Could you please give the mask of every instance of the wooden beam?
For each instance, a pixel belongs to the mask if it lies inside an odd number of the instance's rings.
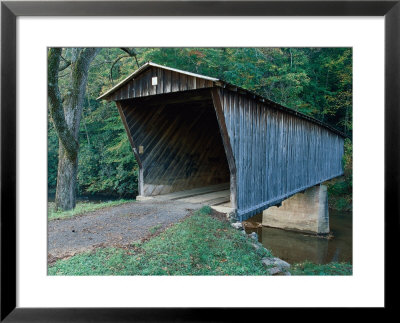
[[[129,128],[127,124],[125,116],[122,110],[122,105],[121,101],[116,101],[116,104],[118,108],[118,111],[124,126],[133,151],[136,159],[140,168],[142,167],[142,163],[138,152],[133,141]]]
[[[141,160],[138,152],[133,141],[129,128],[126,121],[126,118],[122,110],[122,105],[121,101],[116,101],[116,103],[120,117],[122,121],[128,137],[130,143],[137,162],[139,167],[139,180],[138,187],[139,195],[143,195],[143,189],[144,185],[143,181],[143,171],[142,162]]]
[[[211,88],[211,94],[220,130],[225,151],[230,171],[231,179],[230,183],[231,189],[230,188],[231,194],[231,200],[232,206],[235,210],[237,208],[236,189],[236,166],[232,148],[229,136],[226,125],[225,119],[220,92],[220,89],[216,88]]]
[[[234,92],[236,92],[238,91],[238,88],[235,86],[229,84],[225,87]]]
[[[140,105],[152,106],[156,106],[162,104],[172,104],[187,103],[203,101],[211,101],[211,97],[209,92],[209,88],[205,89],[197,90],[191,90],[171,93],[165,94],[161,94],[129,99],[121,100],[121,102],[129,102],[129,104]]]

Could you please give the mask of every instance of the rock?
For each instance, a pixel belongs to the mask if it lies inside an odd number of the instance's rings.
[[[268,269],[268,273],[271,275],[275,275],[281,273],[281,270],[277,267],[273,267]]]
[[[291,276],[291,273],[286,271],[285,273],[284,271],[284,275],[289,276]]]
[[[255,243],[252,243],[252,244],[255,249],[256,250],[260,249],[260,245]]]
[[[288,269],[290,268],[290,264],[284,261],[279,258],[273,258],[274,260],[274,264],[279,267],[284,269]]]
[[[263,258],[262,261],[263,264],[268,267],[269,266],[273,266],[274,264],[273,260],[272,259],[274,258]]]
[[[279,270],[279,272],[283,272],[286,275],[287,270],[290,268],[290,264],[276,257],[272,258],[269,258],[267,257],[262,259],[262,263],[267,267],[271,267],[268,271],[273,268],[278,268]]]
[[[253,233],[249,234],[250,237],[255,240],[258,241],[258,236],[256,232],[251,232]]]
[[[231,226],[236,229],[238,230],[243,229],[243,226],[241,222],[233,222],[235,223],[231,223]]]
[[[237,217],[236,216],[235,212],[229,212],[228,214],[227,212],[227,217],[229,221],[229,222],[233,223],[238,221]]]

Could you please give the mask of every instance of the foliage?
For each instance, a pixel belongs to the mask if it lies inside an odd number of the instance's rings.
[[[267,275],[267,271],[261,262],[262,257],[269,256],[263,247],[256,251],[252,245],[250,239],[231,227],[228,222],[219,220],[209,215],[210,210],[203,208],[181,222],[174,225],[159,235],[145,242],[132,244],[131,248],[103,248],[90,252],[79,254],[67,259],[57,261],[48,271],[48,275]]]
[[[341,178],[332,180],[328,183],[328,187],[329,199],[330,207],[342,211],[351,211],[352,207],[352,143],[350,139],[345,139],[343,160],[344,176]]]
[[[352,127],[352,48],[136,48],[138,63],[135,58],[127,56],[120,48],[103,48],[94,60],[89,71],[87,94],[85,99],[79,137],[80,149],[79,153],[78,190],[80,195],[103,193],[120,197],[131,198],[137,194],[138,166],[133,154],[126,134],[114,103],[95,100],[99,95],[133,72],[139,66],[150,60],[159,64],[219,78],[257,93],[274,101],[321,120],[344,132],[351,137]],[[54,130],[49,122],[48,137],[48,152],[49,164],[48,179],[49,191],[54,191],[56,186],[58,142]],[[60,73],[60,90],[64,96],[68,88],[66,75],[70,72],[68,68]],[[68,48],[63,50],[63,54],[68,60],[73,54],[73,50]],[[345,155],[347,159],[351,158],[351,151]],[[350,140],[346,147],[351,146]],[[351,180],[346,182],[351,186]],[[110,77],[112,65],[112,78]]]
[[[339,263],[333,262],[326,264],[316,264],[309,262],[302,262],[304,263],[295,264],[291,266],[290,273],[293,275],[352,275],[352,265],[349,263]]]
[[[125,203],[132,202],[132,200],[126,200],[120,199],[122,200],[111,201],[100,203],[82,202],[78,202],[73,210],[65,211],[59,210],[55,211],[55,203],[48,203],[48,220],[63,219],[84,214],[93,211],[104,208],[120,205]]]
[[[57,176],[58,156],[58,150],[59,144],[57,135],[52,122],[48,122],[48,126],[48,178],[49,192],[55,193]]]

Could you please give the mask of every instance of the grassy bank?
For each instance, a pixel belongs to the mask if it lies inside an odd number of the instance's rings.
[[[334,262],[326,264],[320,265],[322,264],[316,264],[308,262],[303,263],[295,264],[291,266],[290,273],[293,275],[352,275],[352,265],[348,263],[336,263]]]
[[[232,228],[228,222],[209,215],[212,210],[208,207],[204,207],[193,215],[176,224],[145,242],[133,244],[128,248],[99,248],[92,252],[83,253],[67,259],[57,261],[53,266],[49,267],[48,275],[268,275],[261,261],[263,257],[270,255],[265,249],[261,248],[257,251],[253,247],[249,238]]]
[[[65,211],[55,211],[55,203],[51,202],[48,203],[48,219],[50,220],[61,219],[70,217],[83,214],[89,212],[108,207],[120,205],[125,203],[135,201],[133,200],[127,200],[121,199],[121,200],[105,202],[101,203],[83,202],[78,202],[73,210]]]

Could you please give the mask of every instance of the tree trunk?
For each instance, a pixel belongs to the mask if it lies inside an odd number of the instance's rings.
[[[72,160],[69,158],[62,144],[59,139],[59,159],[58,163],[57,184],[55,202],[56,200],[56,209],[69,210],[74,208],[76,204],[76,185],[77,179],[78,159],[76,158]]]
[[[55,204],[56,209],[68,210],[74,208],[76,203],[76,189],[78,158],[78,152],[79,148],[78,137],[84,98],[86,90],[87,80],[89,67],[92,61],[100,49],[94,48],[76,49],[75,54],[71,62],[71,84],[64,106],[62,101],[58,86],[58,72],[60,68],[61,48],[50,48],[48,58],[48,93],[51,117],[55,126],[59,140],[59,158],[56,193]]]

